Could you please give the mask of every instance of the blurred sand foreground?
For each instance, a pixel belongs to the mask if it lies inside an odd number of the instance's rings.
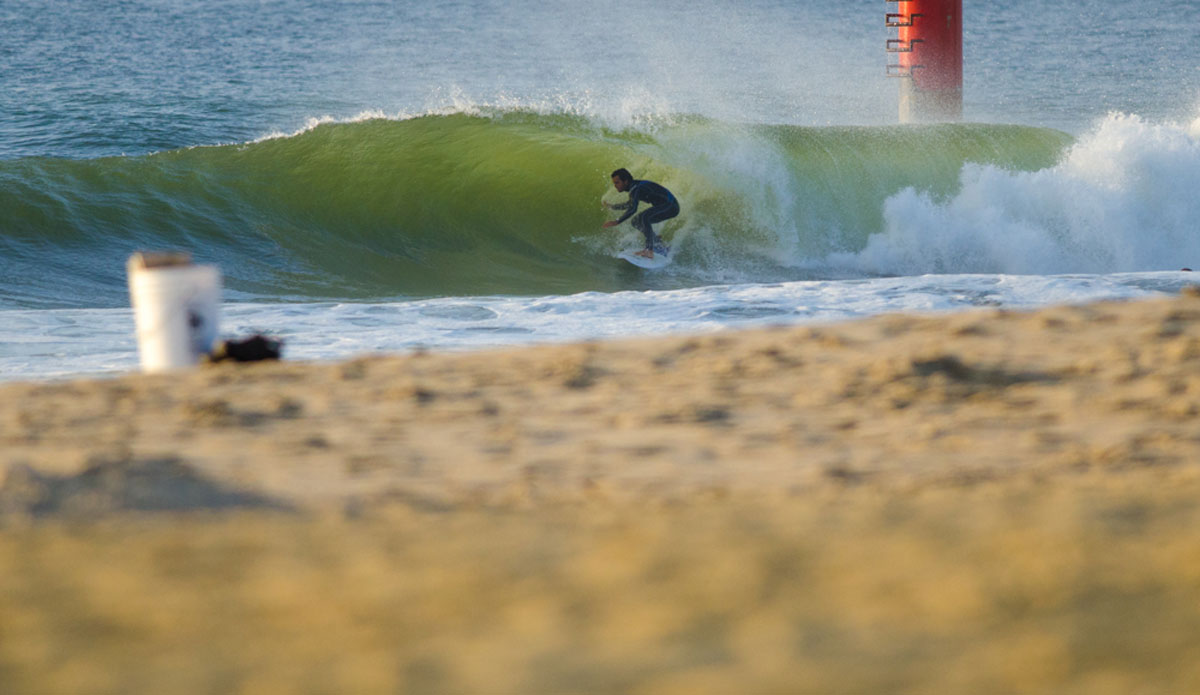
[[[1039,693],[1103,695],[1200,692],[1200,291],[1179,298],[1015,313],[990,311],[929,318],[890,316],[837,325],[463,354],[380,357],[335,364],[288,363],[204,368],[183,375],[0,386],[0,693]]]

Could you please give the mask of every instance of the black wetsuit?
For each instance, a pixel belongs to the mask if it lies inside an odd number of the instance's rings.
[[[646,237],[645,248],[660,253],[667,253],[666,247],[652,228],[652,224],[673,218],[679,214],[680,210],[678,202],[672,193],[660,184],[645,180],[635,180],[628,190],[629,198],[626,203],[610,205],[614,209],[622,209],[627,211],[616,221],[620,223],[634,215],[640,202],[647,202],[651,207],[633,218],[632,225]]]

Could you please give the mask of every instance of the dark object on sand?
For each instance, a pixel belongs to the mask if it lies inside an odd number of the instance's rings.
[[[281,357],[282,341],[268,338],[262,335],[257,334],[243,340],[221,341],[217,343],[209,357],[210,362],[218,362],[228,360],[239,362],[248,362],[266,360],[277,360]]]

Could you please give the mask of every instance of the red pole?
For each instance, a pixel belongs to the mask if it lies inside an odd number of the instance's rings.
[[[888,40],[888,50],[899,55],[899,64],[894,75],[901,78],[900,116],[902,121],[959,120],[962,112],[963,51],[962,34],[962,0],[898,0],[898,13],[888,14],[888,25],[899,27],[899,39]]]

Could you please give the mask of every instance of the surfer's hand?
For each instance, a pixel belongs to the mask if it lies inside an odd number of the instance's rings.
[[[612,221],[605,222],[602,226],[605,228],[610,228],[616,226],[617,226],[617,222],[614,220],[610,220]]]
[[[602,200],[602,204],[603,208],[607,209],[611,208],[611,205],[607,202]]]

